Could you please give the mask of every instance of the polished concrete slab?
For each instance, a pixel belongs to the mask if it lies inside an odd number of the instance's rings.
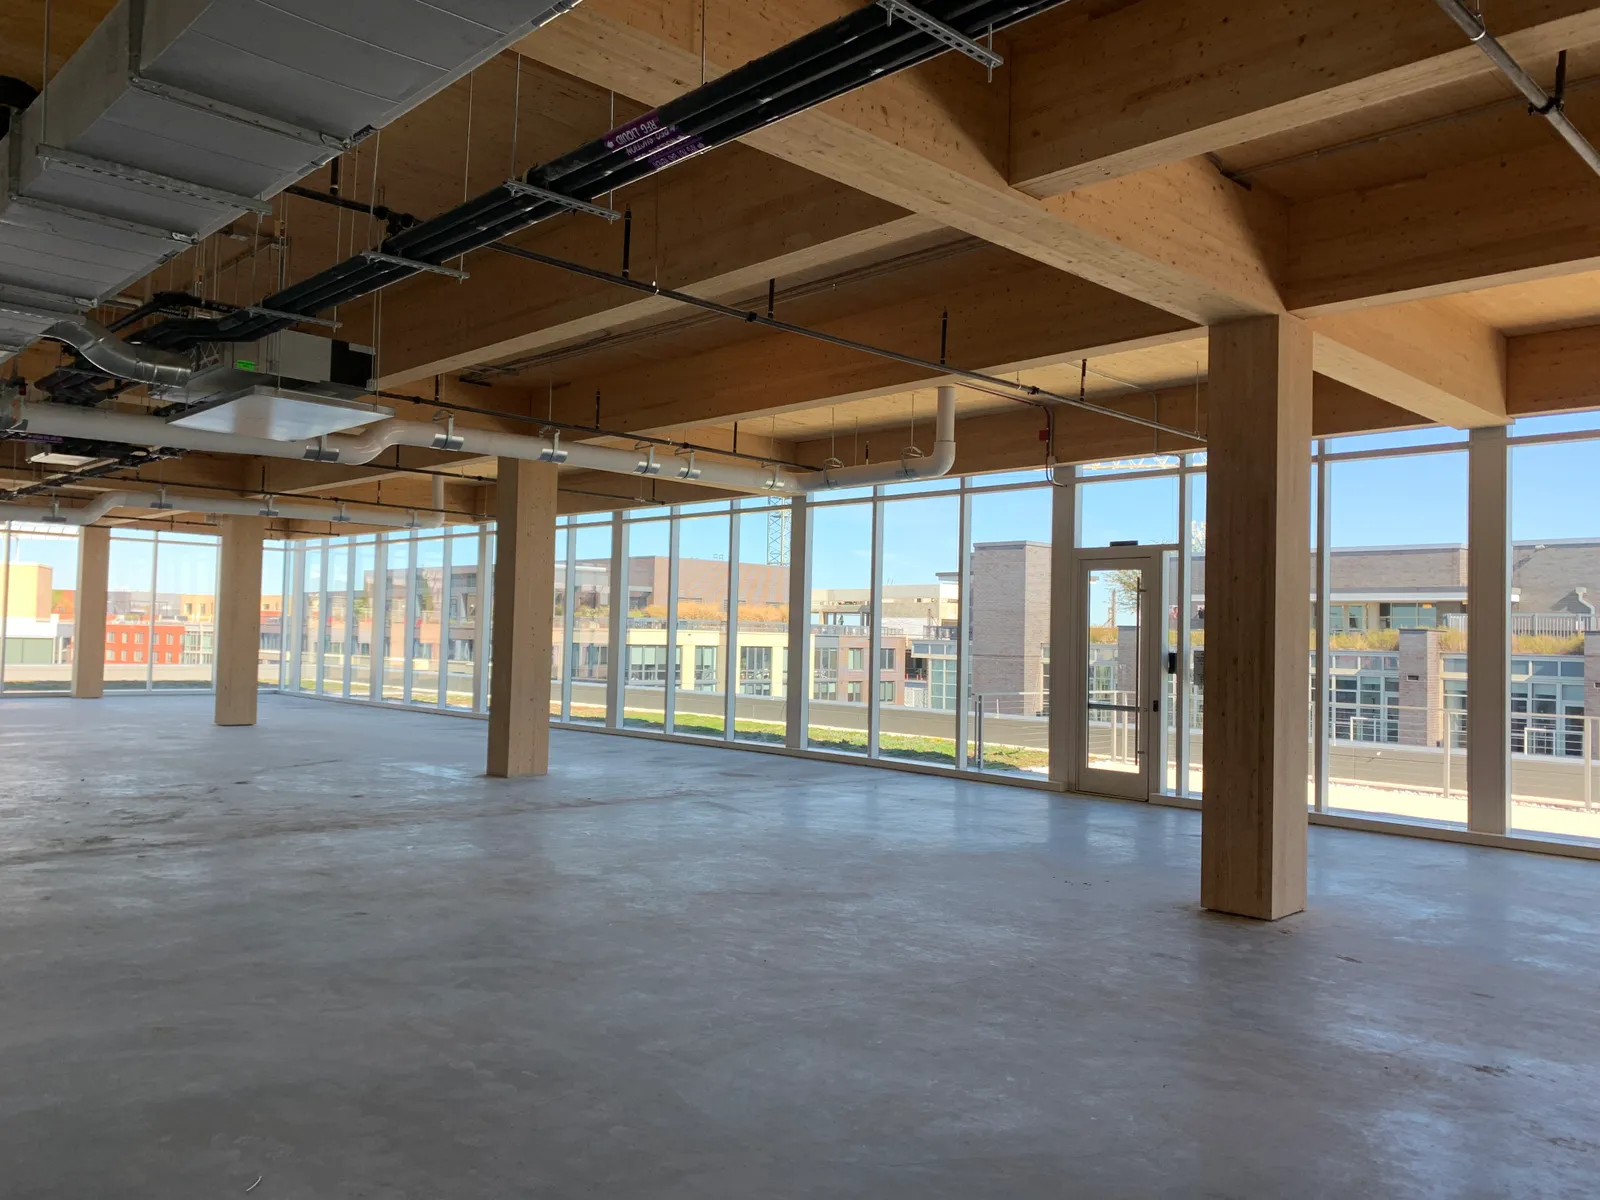
[[[550,779],[512,784],[480,777],[485,726],[471,721],[266,696],[257,729],[212,728],[207,698],[157,697],[91,701],[0,700],[0,1194],[6,1197],[498,1198],[509,1197],[1591,1197],[1600,1192],[1600,864],[1328,829],[1312,830],[1312,910],[1274,926],[1197,911],[1198,814],[733,751],[558,731]]]

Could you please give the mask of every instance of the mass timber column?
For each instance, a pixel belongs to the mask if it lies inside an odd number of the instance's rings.
[[[545,775],[549,768],[549,748],[557,467],[551,464],[501,458],[497,469],[497,522],[491,638],[492,648],[487,775],[504,778]],[[613,604],[627,603],[613,591]],[[626,594],[625,581],[619,581],[623,598]]]
[[[1210,334],[1206,597],[1206,700],[1202,844],[1202,904],[1210,910],[1273,920],[1300,911],[1306,899],[1310,549],[1309,535],[1312,342],[1308,329],[1294,317],[1268,315],[1211,327]]]
[[[74,603],[74,625],[72,679],[72,695],[76,698],[103,698],[104,689],[106,624],[107,618],[109,551],[109,527],[85,526],[79,531],[77,585]]]
[[[222,726],[253,726],[257,720],[258,683],[261,630],[262,560],[266,521],[258,517],[229,516],[220,518],[221,531],[215,660],[215,724]]]
[[[1506,427],[1475,428],[1470,435],[1468,481],[1468,677],[1471,689],[1467,714],[1467,746],[1468,828],[1479,833],[1506,834],[1511,827],[1511,792],[1509,743],[1512,568],[1508,494],[1510,463]]]

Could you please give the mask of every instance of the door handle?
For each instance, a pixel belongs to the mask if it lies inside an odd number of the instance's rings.
[[[1160,709],[1160,704],[1159,697],[1151,700],[1151,711],[1154,713],[1159,713]]]

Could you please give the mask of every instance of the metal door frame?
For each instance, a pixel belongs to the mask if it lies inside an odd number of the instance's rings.
[[[1163,645],[1166,554],[1179,548],[1163,544],[1153,545],[1077,548],[1071,553],[1071,639],[1069,643],[1069,685],[1063,714],[1074,734],[1068,740],[1072,750],[1071,774],[1076,791],[1127,799],[1146,800],[1161,793],[1164,780],[1164,676]],[[1143,769],[1135,772],[1109,771],[1088,766],[1087,719],[1089,702],[1085,685],[1089,660],[1088,626],[1088,578],[1091,570],[1138,569],[1145,574],[1139,609],[1140,642],[1137,668],[1139,721],[1137,752]]]

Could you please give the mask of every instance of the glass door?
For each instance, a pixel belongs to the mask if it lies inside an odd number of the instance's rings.
[[[1125,553],[1114,555],[1090,554],[1080,558],[1077,585],[1080,686],[1074,689],[1078,743],[1078,787],[1085,792],[1144,800],[1160,788],[1160,730],[1163,696],[1158,675],[1164,631],[1160,555],[1151,552]]]

